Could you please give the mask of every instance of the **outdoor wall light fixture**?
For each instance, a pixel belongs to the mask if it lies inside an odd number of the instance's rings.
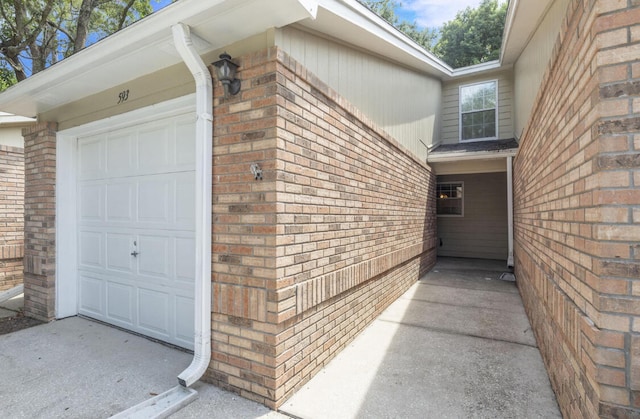
[[[217,75],[224,88],[225,97],[239,93],[241,86],[241,82],[239,79],[235,78],[236,72],[239,66],[231,61],[231,56],[225,52],[218,57],[221,59],[211,64],[216,68]]]

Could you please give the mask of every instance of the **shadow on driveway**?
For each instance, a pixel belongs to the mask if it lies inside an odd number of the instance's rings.
[[[281,407],[281,412],[304,418],[423,418],[427,417],[448,418],[557,418],[561,416],[515,283],[499,280],[504,270],[504,262],[440,258],[436,267],[393,304],[323,370]]]
[[[177,375],[189,365],[192,355],[106,325],[78,317],[73,317],[0,336],[0,410],[2,418],[107,418],[156,395],[164,392],[177,385]],[[199,394],[196,400],[171,416],[175,418],[278,418],[284,417],[263,406],[207,384],[197,382],[193,387]]]

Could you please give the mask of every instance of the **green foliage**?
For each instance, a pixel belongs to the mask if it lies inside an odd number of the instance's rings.
[[[362,3],[377,14],[417,43],[427,50],[431,50],[437,37],[437,31],[433,29],[418,27],[417,22],[400,21],[394,10],[402,4],[393,0],[361,0]]]
[[[8,65],[4,61],[0,65],[0,93],[8,88],[17,83],[16,75]]]
[[[507,8],[507,3],[498,4],[498,0],[485,0],[475,9],[469,7],[458,13],[453,20],[445,23],[441,30],[440,37],[434,48],[434,52],[444,61],[455,68],[462,67],[499,59],[503,31]]]
[[[0,74],[2,86],[25,79],[29,74],[34,74],[77,52],[104,37],[115,32],[153,12],[151,2],[160,0],[0,0],[0,58],[4,72]],[[6,69],[11,69],[15,77],[5,77]]]

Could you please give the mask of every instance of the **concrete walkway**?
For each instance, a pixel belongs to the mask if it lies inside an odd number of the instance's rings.
[[[207,384],[195,383],[199,398],[170,417],[177,418],[284,418],[290,416],[306,418],[560,418],[558,408],[514,283],[498,280],[503,271],[503,263],[457,259],[441,259],[435,268],[393,304],[323,370],[283,406],[280,413]],[[177,385],[176,377],[190,362],[193,355],[90,320],[74,317],[0,336],[0,410],[6,418],[107,418]]]
[[[302,418],[557,418],[561,416],[522,304],[515,283],[498,280],[505,269],[502,262],[441,258],[436,267],[393,304],[323,370],[281,407],[281,412]]]

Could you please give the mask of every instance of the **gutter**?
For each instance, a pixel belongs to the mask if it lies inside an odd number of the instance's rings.
[[[195,234],[196,250],[195,261],[196,267],[195,278],[194,357],[191,364],[178,377],[179,384],[184,387],[189,387],[202,377],[208,368],[211,356],[211,210],[212,166],[212,111],[213,107],[212,98],[213,94],[212,79],[208,69],[198,54],[193,44],[189,27],[181,22],[171,26],[176,49],[193,76],[196,83],[196,174],[196,209]]]

